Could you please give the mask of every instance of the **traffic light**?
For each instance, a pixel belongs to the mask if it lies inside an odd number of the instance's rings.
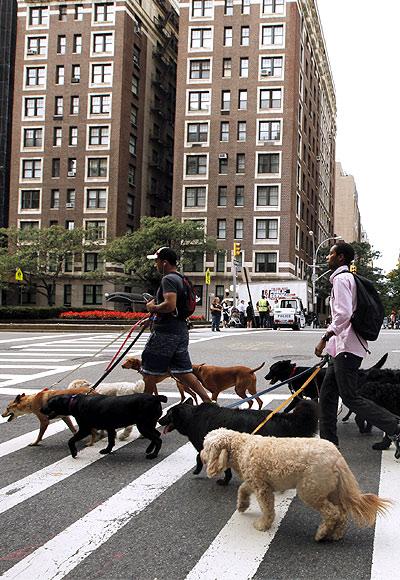
[[[355,273],[357,272],[357,267],[354,263],[350,265],[350,272]]]
[[[233,249],[233,255],[236,256],[240,256],[241,252],[241,243],[239,242],[234,242]]]

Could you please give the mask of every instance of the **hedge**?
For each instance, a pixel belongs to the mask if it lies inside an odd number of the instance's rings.
[[[4,306],[0,308],[0,320],[5,320],[12,321],[16,320],[37,319],[45,319],[58,318],[62,312],[69,310],[64,307],[39,307],[17,306]],[[85,311],[89,308],[77,308],[76,311]]]

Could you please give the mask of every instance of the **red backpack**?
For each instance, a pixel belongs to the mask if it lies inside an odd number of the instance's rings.
[[[178,275],[182,279],[183,285],[183,290],[182,294],[178,297],[177,301],[177,305],[178,317],[182,319],[186,319],[190,317],[194,312],[196,307],[197,299],[197,295],[192,283],[185,275],[178,272],[172,272]]]

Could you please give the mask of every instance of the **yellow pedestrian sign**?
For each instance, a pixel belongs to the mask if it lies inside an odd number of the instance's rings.
[[[209,269],[207,269],[205,273],[205,283],[206,285],[210,285],[211,281],[211,274]]]
[[[15,278],[16,281],[23,281],[24,279],[23,273],[21,269],[19,267],[16,271]]]

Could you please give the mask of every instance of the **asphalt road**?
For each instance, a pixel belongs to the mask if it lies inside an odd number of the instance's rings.
[[[338,424],[341,450],[364,490],[392,498],[395,502],[389,516],[379,519],[375,528],[359,530],[351,523],[343,542],[318,544],[312,540],[320,518],[290,493],[276,494],[276,523],[268,533],[255,532],[251,524],[259,511],[256,503],[246,515],[235,512],[237,477],[228,488],[222,488],[203,474],[196,477],[191,474],[196,454],[184,437],[174,432],[163,437],[163,446],[158,458],[150,463],[144,458],[145,441],[133,437],[109,457],[97,453],[104,444],[82,449],[75,461],[69,457],[66,442],[68,435],[59,421],[53,424],[51,433],[37,449],[26,446],[36,437],[38,421],[30,415],[11,422],[0,424],[0,519],[3,531],[0,542],[0,572],[4,578],[34,579],[69,578],[131,578],[137,580],[236,579],[367,579],[382,580],[400,578],[396,561],[400,534],[400,463],[393,459],[393,449],[382,453],[371,450],[372,443],[381,437],[376,429],[370,436],[360,435],[354,423]],[[0,338],[0,407],[18,394],[53,385],[64,386],[74,378],[85,378],[93,383],[100,375],[122,341],[109,345],[118,333],[112,330],[108,333],[1,333]],[[239,364],[255,367],[265,361],[265,367],[257,373],[259,390],[268,386],[263,378],[270,364],[285,357],[305,365],[315,364],[313,349],[322,331],[225,331],[218,334],[203,329],[191,332],[191,353],[193,362],[224,365]],[[363,367],[372,366],[385,352],[389,353],[387,367],[400,368],[399,331],[383,331]],[[138,380],[138,374],[117,367],[106,381]],[[170,381],[159,389],[169,395],[167,406],[179,401],[177,390]],[[276,406],[289,391],[282,387],[268,399],[268,407]],[[232,402],[230,391],[220,399],[220,405]],[[140,354],[144,341],[140,340],[131,352]]]

